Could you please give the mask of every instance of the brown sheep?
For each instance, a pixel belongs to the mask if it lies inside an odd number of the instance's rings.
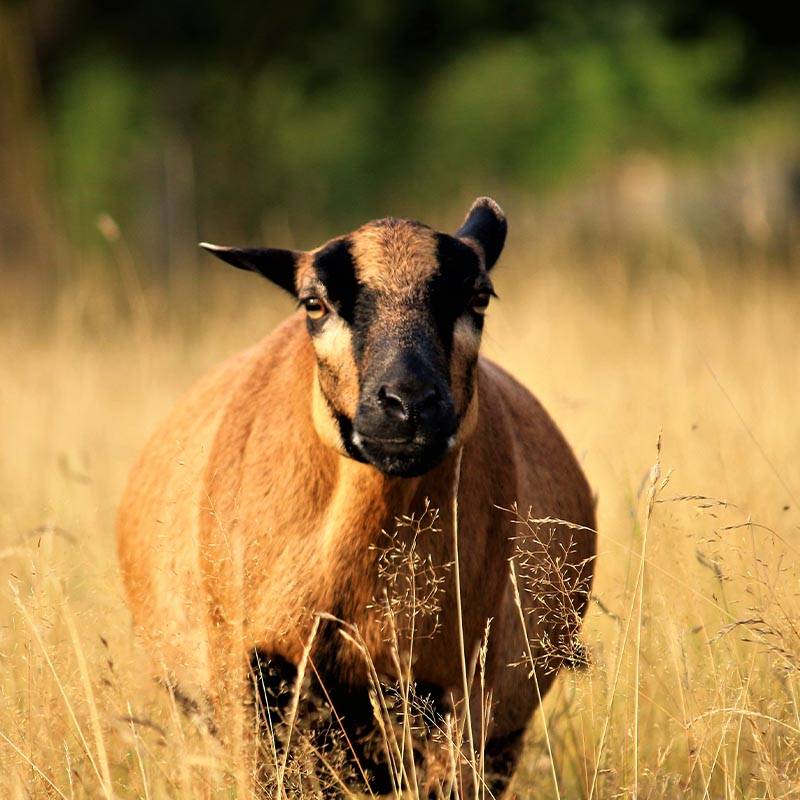
[[[350,752],[373,792],[391,789],[383,767],[357,746],[373,714],[368,692],[375,674],[388,683],[397,680],[398,637],[386,636],[386,619],[374,607],[382,592],[378,564],[383,531],[394,531],[397,518],[437,507],[439,532],[420,536],[414,547],[433,565],[444,565],[436,625],[414,646],[413,680],[441,720],[463,710],[464,664],[472,675],[488,619],[492,619],[484,670],[492,707],[485,750],[488,786],[495,796],[502,794],[516,767],[524,729],[575,642],[591,586],[595,548],[593,501],[587,482],[565,439],[537,400],[501,368],[478,354],[484,315],[493,293],[490,273],[505,243],[506,220],[494,200],[477,199],[456,235],[442,234],[416,221],[389,219],[371,222],[310,252],[203,246],[236,267],[260,273],[297,297],[302,308],[261,342],[223,363],[185,395],[146,447],[132,473],[118,515],[118,548],[126,591],[136,627],[148,647],[156,669],[195,708],[207,707],[221,735],[234,719],[241,725],[254,671],[263,703],[274,720],[286,709],[300,661],[333,706],[351,742]],[[524,635],[509,568],[519,530],[506,509],[514,501],[546,522],[517,569],[527,631]],[[458,524],[462,610],[460,629],[455,586],[453,496],[459,463]],[[428,791],[441,776],[431,755],[424,781]],[[341,629],[360,636],[374,668]],[[475,688],[470,699],[475,732],[481,714]]]

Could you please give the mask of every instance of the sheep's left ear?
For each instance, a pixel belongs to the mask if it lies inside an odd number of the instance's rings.
[[[295,274],[300,255],[297,251],[273,248],[243,248],[227,247],[201,242],[200,246],[222,260],[240,269],[257,272],[291,294],[296,297],[297,293],[295,282]]]
[[[505,216],[499,205],[492,199],[488,197],[482,197],[475,200],[468,213],[464,222],[461,227],[456,233],[457,237],[469,239],[476,243],[481,249],[484,255],[485,268],[488,270],[492,268],[501,254],[505,242],[507,231],[507,224]]]

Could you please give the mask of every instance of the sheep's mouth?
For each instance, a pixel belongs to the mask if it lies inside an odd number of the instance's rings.
[[[437,465],[453,446],[454,435],[446,434],[421,436],[418,434],[412,438],[393,437],[389,438],[369,436],[354,430],[352,437],[352,443],[364,460],[385,474],[395,477],[416,477],[424,474]]]
[[[354,442],[358,445],[365,443],[369,445],[380,446],[412,447],[417,446],[421,446],[425,443],[421,440],[418,441],[416,437],[390,437],[370,436],[356,431],[353,435]]]

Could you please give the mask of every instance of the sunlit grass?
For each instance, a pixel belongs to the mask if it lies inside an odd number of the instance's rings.
[[[489,318],[484,350],[532,388],[565,431],[598,494],[600,546],[594,597],[583,632],[591,662],[588,670],[562,672],[532,727],[516,789],[521,797],[754,797],[785,797],[800,793],[800,565],[800,466],[798,462],[800,374],[799,284],[763,270],[654,272],[633,282],[619,264],[601,257],[574,272],[568,263],[530,263],[518,252],[507,257],[496,275],[500,297]],[[64,289],[47,317],[32,299],[4,305],[0,330],[0,793],[4,797],[227,797],[240,766],[181,714],[170,695],[150,680],[145,656],[133,639],[115,564],[113,517],[125,476],[148,433],[182,391],[220,358],[262,336],[292,307],[252,277],[231,273],[167,296],[147,289],[128,306],[107,285],[87,280]]]

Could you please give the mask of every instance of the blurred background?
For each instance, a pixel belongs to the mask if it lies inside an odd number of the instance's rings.
[[[94,0],[0,0],[0,797],[231,798],[227,777],[242,768],[174,711],[133,638],[116,567],[114,520],[121,489],[142,445],[182,392],[215,363],[261,338],[292,310],[288,296],[252,275],[229,269],[197,248],[197,241],[311,248],[374,217],[408,216],[454,231],[475,195],[493,195],[509,215],[509,242],[492,278],[498,290],[483,336],[483,349],[536,393],[564,431],[597,494],[600,551],[592,606],[583,631],[593,669],[560,677],[529,737],[518,796],[528,799],[649,797],[800,797],[800,460],[800,314],[800,29],[777,4],[636,0],[522,3],[518,0],[289,1],[157,0],[117,3]],[[664,462],[652,507],[645,500],[654,459]],[[641,721],[643,735],[636,760],[631,737]],[[558,755],[551,769],[546,740]]]
[[[539,233],[563,239],[576,263],[599,248],[618,250],[630,269],[641,270],[655,257],[662,265],[711,254],[738,263],[757,252],[785,268],[798,241],[800,204],[800,31],[769,3],[618,0],[611,2],[432,1],[383,4],[353,0],[284,3],[148,0],[124,5],[92,0],[2,1],[0,12],[0,269],[51,275],[108,267],[108,246],[121,236],[143,276],[196,269],[198,239],[309,247],[378,215],[411,216],[452,228],[475,195],[496,195],[511,216],[512,245],[536,244]]]

